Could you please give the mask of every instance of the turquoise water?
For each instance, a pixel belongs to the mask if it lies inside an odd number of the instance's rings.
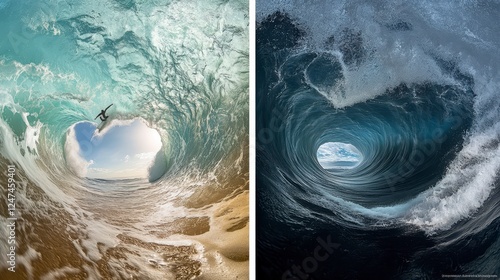
[[[153,228],[175,220],[196,217],[209,217],[212,226],[201,232],[207,235],[216,230],[213,214],[220,205],[247,194],[248,117],[248,2],[242,1],[1,1],[0,6],[0,68],[0,148],[2,165],[13,164],[17,167],[19,185],[18,192],[19,215],[24,217],[24,225],[17,236],[25,246],[17,252],[28,260],[20,266],[21,275],[32,278],[58,273],[81,276],[98,275],[116,278],[133,275],[142,279],[164,279],[165,275],[180,278],[203,274],[216,254],[200,239],[176,237],[175,242],[166,235],[149,235]],[[101,218],[98,210],[83,207],[87,198],[106,197],[105,193],[93,192],[89,182],[71,167],[66,146],[70,126],[83,121],[93,122],[100,110],[113,102],[113,112],[108,120],[109,124],[138,119],[159,132],[163,147],[155,156],[149,179],[133,183],[140,189],[149,189],[140,196],[148,206],[148,216],[141,210],[120,211],[113,219]],[[147,255],[154,251],[152,243],[180,243],[192,249],[178,267],[189,266],[187,276],[172,267],[172,260],[163,259],[164,264],[151,268]],[[49,245],[42,246],[48,237],[55,234],[69,237],[61,242],[60,250],[76,260],[50,265]],[[223,256],[231,275],[243,275],[248,272],[232,256]],[[105,251],[117,245],[134,257],[121,261],[116,252]],[[123,203],[119,196],[102,202],[111,209]],[[136,193],[121,192],[123,200],[132,201]],[[133,217],[142,217],[141,222],[131,224],[123,221]],[[234,210],[241,216],[235,220],[248,218],[248,212]],[[185,221],[177,227],[199,227]],[[54,215],[61,215],[62,219],[46,221]],[[91,230],[97,223],[99,230]],[[5,272],[2,260],[1,273]],[[131,242],[131,237],[141,240]],[[30,235],[33,230],[38,237]],[[63,231],[51,233],[55,229]]]
[[[239,145],[246,136],[248,69],[247,25],[243,22],[246,7],[244,3],[216,4],[184,4],[173,2],[167,5],[130,4],[130,9],[120,2],[113,2],[103,4],[91,3],[72,4],[56,3],[22,3],[7,2],[0,13],[3,21],[1,35],[8,40],[0,47],[3,117],[20,136],[26,130],[21,115],[27,112],[30,127],[41,123],[44,137],[60,142],[70,125],[83,120],[93,121],[97,111],[113,102],[117,108],[115,118],[123,119],[142,118],[161,132],[169,157],[189,161],[203,153],[205,161],[199,161],[200,167],[214,164],[232,147]],[[217,17],[213,25],[206,25],[205,17]],[[204,148],[208,142],[210,149]]]

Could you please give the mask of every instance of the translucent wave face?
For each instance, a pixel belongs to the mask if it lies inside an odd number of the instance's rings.
[[[328,142],[323,144],[318,148],[317,153],[317,159],[321,166],[325,169],[350,169],[355,167],[363,160],[363,156],[359,150],[354,146],[350,144],[346,143],[338,142]]]

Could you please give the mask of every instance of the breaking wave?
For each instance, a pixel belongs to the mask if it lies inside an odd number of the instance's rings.
[[[499,11],[500,7],[492,2],[435,4],[431,1],[408,3],[389,1],[343,1],[302,4],[296,1],[257,2],[257,257],[258,275],[264,279],[294,274],[292,266],[304,264],[317,245],[316,238],[328,235],[342,247],[310,274],[317,279],[363,279],[377,275],[385,279],[435,278],[445,274],[500,274],[500,268],[494,261],[500,249],[497,232],[499,224],[500,125],[499,70],[495,63],[500,57],[500,38],[495,32],[493,11]]]
[[[189,279],[201,275],[206,278],[247,277],[248,273],[248,56],[248,9],[246,1],[111,1],[58,2],[54,1],[31,2],[0,1],[1,35],[6,39],[0,46],[0,146],[2,171],[11,164],[16,166],[17,264],[16,275],[7,271],[7,255],[1,255],[0,274],[21,276],[25,279],[85,278],[92,279]],[[140,120],[159,133],[163,147],[155,156],[147,178],[112,180],[85,178],[88,163],[80,157],[85,147],[75,143],[73,125],[82,122],[94,122],[95,115],[111,102],[115,105],[109,119],[110,127],[134,120]],[[1,233],[1,252],[7,252],[6,234]],[[7,222],[7,211],[2,208],[0,220]]]

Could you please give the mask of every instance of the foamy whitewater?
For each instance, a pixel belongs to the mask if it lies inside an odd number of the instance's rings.
[[[245,1],[69,1],[0,1],[0,77],[0,180],[2,187],[0,209],[0,279],[243,279],[248,277],[248,5]],[[114,103],[106,127],[100,127],[100,135],[113,127],[139,120],[159,132],[163,148],[152,158],[148,174],[143,178],[107,180],[86,178],[90,163],[81,158],[84,147],[75,143],[74,125],[83,121],[93,122],[100,109]],[[14,272],[8,271],[8,228],[7,195],[8,165],[15,166],[16,267]]]
[[[316,279],[436,279],[448,275],[500,275],[499,255],[500,251],[500,177],[500,29],[498,22],[500,3],[495,1],[257,1],[257,161],[257,274],[259,279],[286,279],[310,277]],[[314,250],[323,243],[319,239],[334,245],[325,258]]]

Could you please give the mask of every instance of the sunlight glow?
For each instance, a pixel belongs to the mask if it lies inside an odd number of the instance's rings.
[[[82,122],[73,126],[74,133],[69,133],[69,136],[74,135],[78,144],[77,150],[81,160],[87,163],[86,177],[93,178],[112,179],[135,178],[146,178],[148,175],[148,168],[152,163],[156,154],[162,147],[161,138],[157,131],[148,127],[142,120],[138,119],[132,120],[115,120],[104,130],[98,132],[94,123],[86,122]],[[80,166],[85,166],[85,164],[80,164]]]

